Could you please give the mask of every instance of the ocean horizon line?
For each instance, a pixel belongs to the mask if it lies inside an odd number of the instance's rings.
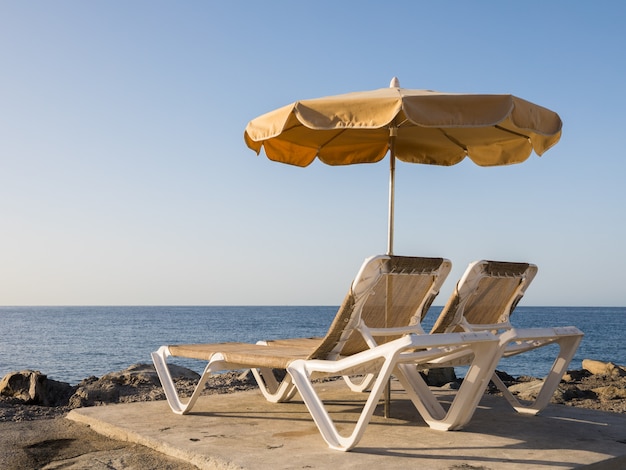
[[[0,308],[85,308],[90,307],[99,308],[110,307],[114,308],[137,307],[182,308],[192,308],[215,307],[221,308],[230,307],[239,308],[262,307],[277,307],[284,308],[292,307],[296,308],[305,307],[321,307],[325,308],[332,307],[339,307],[341,304],[280,304],[269,303],[267,304],[36,304],[0,305]],[[626,306],[614,305],[549,305],[545,304],[537,305],[529,305],[526,304],[517,306],[517,308],[605,308],[626,309]],[[432,307],[444,307],[445,304],[433,304]]]

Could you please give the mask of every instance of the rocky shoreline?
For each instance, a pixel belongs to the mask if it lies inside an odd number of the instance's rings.
[[[136,364],[122,371],[109,373],[101,377],[88,377],[75,386],[49,379],[42,372],[29,370],[9,373],[0,382],[0,422],[59,418],[79,407],[146,401],[161,400],[165,398],[159,379],[152,365]],[[588,359],[583,361],[583,369],[568,371],[552,399],[553,403],[619,413],[626,413],[626,367]],[[256,382],[249,371],[225,373],[212,377],[207,384],[203,394],[227,393],[255,388]],[[514,377],[499,371],[500,377],[521,400],[531,400],[542,381],[532,377]],[[195,371],[173,365],[172,374],[182,396],[190,395],[199,376]],[[430,386],[454,386],[459,383],[452,369],[443,369],[426,377]],[[486,393],[498,394],[496,387],[490,387]]]
[[[75,408],[121,403],[164,400],[165,395],[153,365],[143,364],[134,364],[124,370],[107,374],[99,378],[94,376],[85,379],[75,386],[49,379],[39,371],[27,370],[8,373],[0,382],[0,422],[13,421],[24,421],[62,417]],[[253,388],[257,385],[251,373],[245,372],[229,372],[212,377],[202,394],[226,393]],[[183,397],[191,394],[196,383],[200,376],[196,372],[182,367],[172,366],[171,373]]]

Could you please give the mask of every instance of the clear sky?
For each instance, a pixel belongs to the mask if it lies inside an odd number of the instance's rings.
[[[626,306],[624,275],[626,268],[626,162],[624,146],[626,97],[626,2],[528,1],[524,2],[410,1],[221,2],[199,1],[1,1],[0,6],[0,305],[338,305],[364,257],[386,252],[388,163],[336,168],[317,163],[303,169],[274,163],[246,148],[242,133],[249,119],[296,100],[385,87],[397,75],[403,87],[474,93],[510,93],[557,111],[564,122],[562,141],[540,158],[533,154],[525,163],[504,168],[481,168],[468,161],[453,167],[397,164],[395,254],[448,257],[455,266],[436,303],[442,305],[469,262],[480,258],[535,262],[540,269],[522,304],[526,305]]]

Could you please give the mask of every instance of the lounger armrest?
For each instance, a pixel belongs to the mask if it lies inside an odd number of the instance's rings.
[[[577,336],[584,336],[583,332],[574,326],[566,326],[564,327],[555,327],[533,328],[515,328],[518,339],[523,340],[529,338],[533,338],[552,337],[556,338],[560,337]]]

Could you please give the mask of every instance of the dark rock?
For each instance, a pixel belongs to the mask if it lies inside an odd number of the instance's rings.
[[[456,382],[457,378],[453,367],[446,367],[444,368],[435,368],[427,370],[422,371],[422,375],[425,379],[426,383],[430,386],[434,386],[439,387],[443,386],[452,382]]]
[[[109,373],[100,378],[91,377],[82,381],[78,386],[76,391],[69,401],[69,405],[73,408],[123,402],[150,401],[165,398],[160,381],[153,365],[143,364],[135,364],[122,371]],[[170,371],[174,380],[187,382],[186,385],[195,384],[200,376],[195,371],[171,364]]]
[[[588,390],[577,388],[562,390],[561,391],[564,401],[569,401],[575,399],[597,399],[597,394],[592,390]]]
[[[512,384],[517,382],[515,378],[504,371],[496,370],[495,373],[501,381],[507,385]]]
[[[607,386],[599,387],[591,390],[596,394],[600,400],[609,400],[626,399],[626,389],[619,387],[615,385],[609,385]]]
[[[517,383],[526,383],[535,382],[538,380],[542,380],[536,377],[532,376],[521,375],[523,376],[516,377],[518,378],[514,381]]]
[[[566,371],[568,372],[564,375],[562,380],[566,382],[576,382],[581,380],[592,375],[590,372],[585,369],[581,369],[583,370],[574,370]]]
[[[38,371],[28,370],[8,373],[0,382],[0,395],[12,398],[25,404],[48,406],[66,406],[74,390],[69,384],[48,379],[47,376]]]

